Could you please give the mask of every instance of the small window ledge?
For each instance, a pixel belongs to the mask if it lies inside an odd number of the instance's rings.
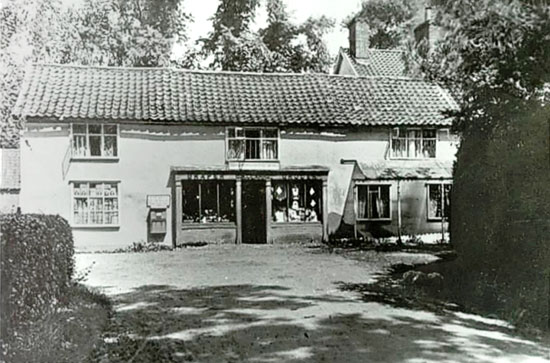
[[[119,161],[119,157],[71,157],[71,162],[117,162]]]
[[[82,230],[86,230],[90,229],[95,230],[116,230],[120,229],[120,225],[107,225],[103,224],[91,225],[76,225],[74,224],[70,226],[73,229]]]
[[[231,229],[236,228],[236,223],[232,222],[218,222],[200,223],[196,223],[182,222],[182,230],[193,229]]]
[[[390,218],[377,218],[373,219],[369,218],[356,218],[356,221],[359,222],[390,222],[393,220]]]

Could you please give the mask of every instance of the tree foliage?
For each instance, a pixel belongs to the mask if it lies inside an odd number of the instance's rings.
[[[476,301],[508,318],[523,320],[542,326],[548,321],[548,277],[550,262],[550,242],[548,238],[550,215],[550,193],[547,186],[550,175],[550,106],[549,102],[550,66],[550,7],[542,2],[512,1],[488,1],[461,0],[439,2],[440,12],[437,21],[448,32],[431,52],[419,62],[421,72],[430,79],[454,90],[459,104],[459,110],[449,114],[454,117],[454,129],[462,135],[455,168],[452,201],[451,239],[459,254],[460,279],[455,282],[457,289],[469,295],[465,302]]]
[[[60,0],[9,0],[0,9],[1,36],[0,45],[0,77],[2,84],[0,95],[2,103],[0,110],[1,133],[0,146],[13,148],[18,143],[17,131],[20,127],[19,121],[10,119],[10,115],[18,94],[24,71],[24,65],[31,62],[68,63],[85,65],[132,66],[161,66],[169,64],[173,45],[186,40],[186,25],[190,20],[190,16],[183,11],[182,0],[86,0],[71,8],[65,8]]]
[[[310,18],[301,24],[296,24],[292,21],[282,0],[266,0],[267,24],[256,32],[252,31],[251,27],[255,18],[256,11],[260,5],[259,0],[221,0],[220,4],[212,19],[214,29],[206,38],[199,40],[200,49],[189,54],[179,64],[185,67],[195,67],[202,68],[207,61],[206,68],[236,71],[279,72],[327,72],[330,65],[331,59],[322,37],[334,26],[334,21],[326,17]]]

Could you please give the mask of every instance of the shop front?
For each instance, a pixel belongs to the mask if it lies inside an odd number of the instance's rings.
[[[171,172],[173,207],[173,242],[175,246],[187,243],[203,242],[212,243],[278,243],[319,241],[328,239],[327,218],[327,186],[328,168],[319,167],[285,168],[274,170],[231,170],[224,168],[196,168],[174,167]]]

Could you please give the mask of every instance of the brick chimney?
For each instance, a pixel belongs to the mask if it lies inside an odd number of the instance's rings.
[[[434,24],[433,19],[433,10],[431,6],[426,6],[424,14],[424,22],[417,26],[414,31],[415,40],[417,44],[426,39],[427,45],[427,50],[433,49],[435,42],[442,38],[442,29]]]
[[[353,57],[358,58],[365,58],[368,56],[369,42],[370,30],[368,25],[365,20],[356,17],[348,24],[349,34],[349,45],[350,53]]]

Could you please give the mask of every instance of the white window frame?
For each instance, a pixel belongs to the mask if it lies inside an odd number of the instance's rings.
[[[445,216],[444,199],[445,197],[444,188],[447,184],[451,186],[451,193],[452,191],[452,187],[453,183],[450,181],[435,181],[426,183],[426,189],[425,187],[426,195],[426,215],[428,221],[437,221],[448,220],[448,216]],[[440,186],[442,189],[441,197],[442,209],[442,217],[430,217],[430,186]]]
[[[275,127],[265,127],[261,126],[257,127],[252,126],[240,127],[230,126],[232,127],[226,127],[225,132],[225,155],[226,161],[231,162],[278,162],[280,155],[280,132],[279,128]],[[262,158],[256,159],[246,159],[246,148],[244,153],[245,157],[241,159],[235,159],[229,158],[229,140],[245,140],[245,149],[246,147],[246,140],[260,140],[260,146],[262,145],[262,141],[266,140],[271,141],[276,141],[277,153],[277,157],[273,159]],[[260,138],[252,138],[244,136],[245,129],[246,131],[251,129],[255,129],[260,131]],[[276,131],[277,135],[276,137],[263,137],[263,130],[272,130]],[[235,129],[235,137],[229,137],[229,129]],[[237,136],[237,130],[242,130],[243,136]]]
[[[429,127],[425,128],[413,127],[397,127],[390,129],[389,140],[390,140],[389,155],[389,159],[424,160],[429,160],[437,158],[438,131],[438,129]],[[421,147],[423,147],[424,140],[431,140],[435,141],[435,151],[433,157],[424,157],[422,152],[420,157],[409,156],[409,141],[408,133],[411,131],[420,131],[420,138],[419,138]],[[393,147],[394,139],[398,139],[405,140],[407,147],[407,156],[394,156],[393,151]],[[436,133],[434,138],[424,138],[423,133],[426,130],[432,130]],[[401,131],[405,133],[405,137],[401,137],[400,135]],[[394,132],[397,132],[397,137],[394,137]]]
[[[71,196],[70,200],[71,206],[71,226],[77,228],[119,228],[121,224],[121,184],[120,180],[70,180],[71,190]],[[90,224],[92,223],[82,224],[76,223],[75,218],[74,212],[75,192],[75,183],[87,183],[89,191],[89,184],[99,183],[106,184],[116,184],[117,188],[117,197],[116,195],[118,210],[118,223],[114,224]],[[102,205],[105,206],[105,194],[102,197],[103,202]],[[87,195],[87,200],[89,200],[91,196]],[[103,215],[105,214],[105,210],[103,208]],[[89,207],[89,201],[88,203],[88,209]]]
[[[71,160],[118,160],[120,156],[120,128],[118,124],[110,123],[71,123],[70,132],[70,140]],[[116,156],[107,156],[101,155],[97,156],[87,155],[82,156],[80,155],[75,155],[74,148],[74,136],[76,135],[85,136],[86,140],[87,148],[87,153],[90,154],[90,138],[89,127],[92,126],[101,126],[101,133],[99,134],[101,137],[101,142],[100,149],[103,154],[104,147],[105,136],[116,136]],[[86,127],[86,133],[74,133],[74,125],[82,125]],[[105,134],[105,126],[116,126],[116,134]]]
[[[392,221],[392,194],[391,196],[392,184],[390,183],[378,182],[372,181],[374,182],[356,182],[355,187],[356,187],[355,196],[355,205],[356,221],[381,221],[388,222]],[[389,217],[379,218],[359,218],[359,187],[388,187],[388,213]],[[367,189],[367,199],[369,194]],[[368,204],[368,199],[366,203]]]

